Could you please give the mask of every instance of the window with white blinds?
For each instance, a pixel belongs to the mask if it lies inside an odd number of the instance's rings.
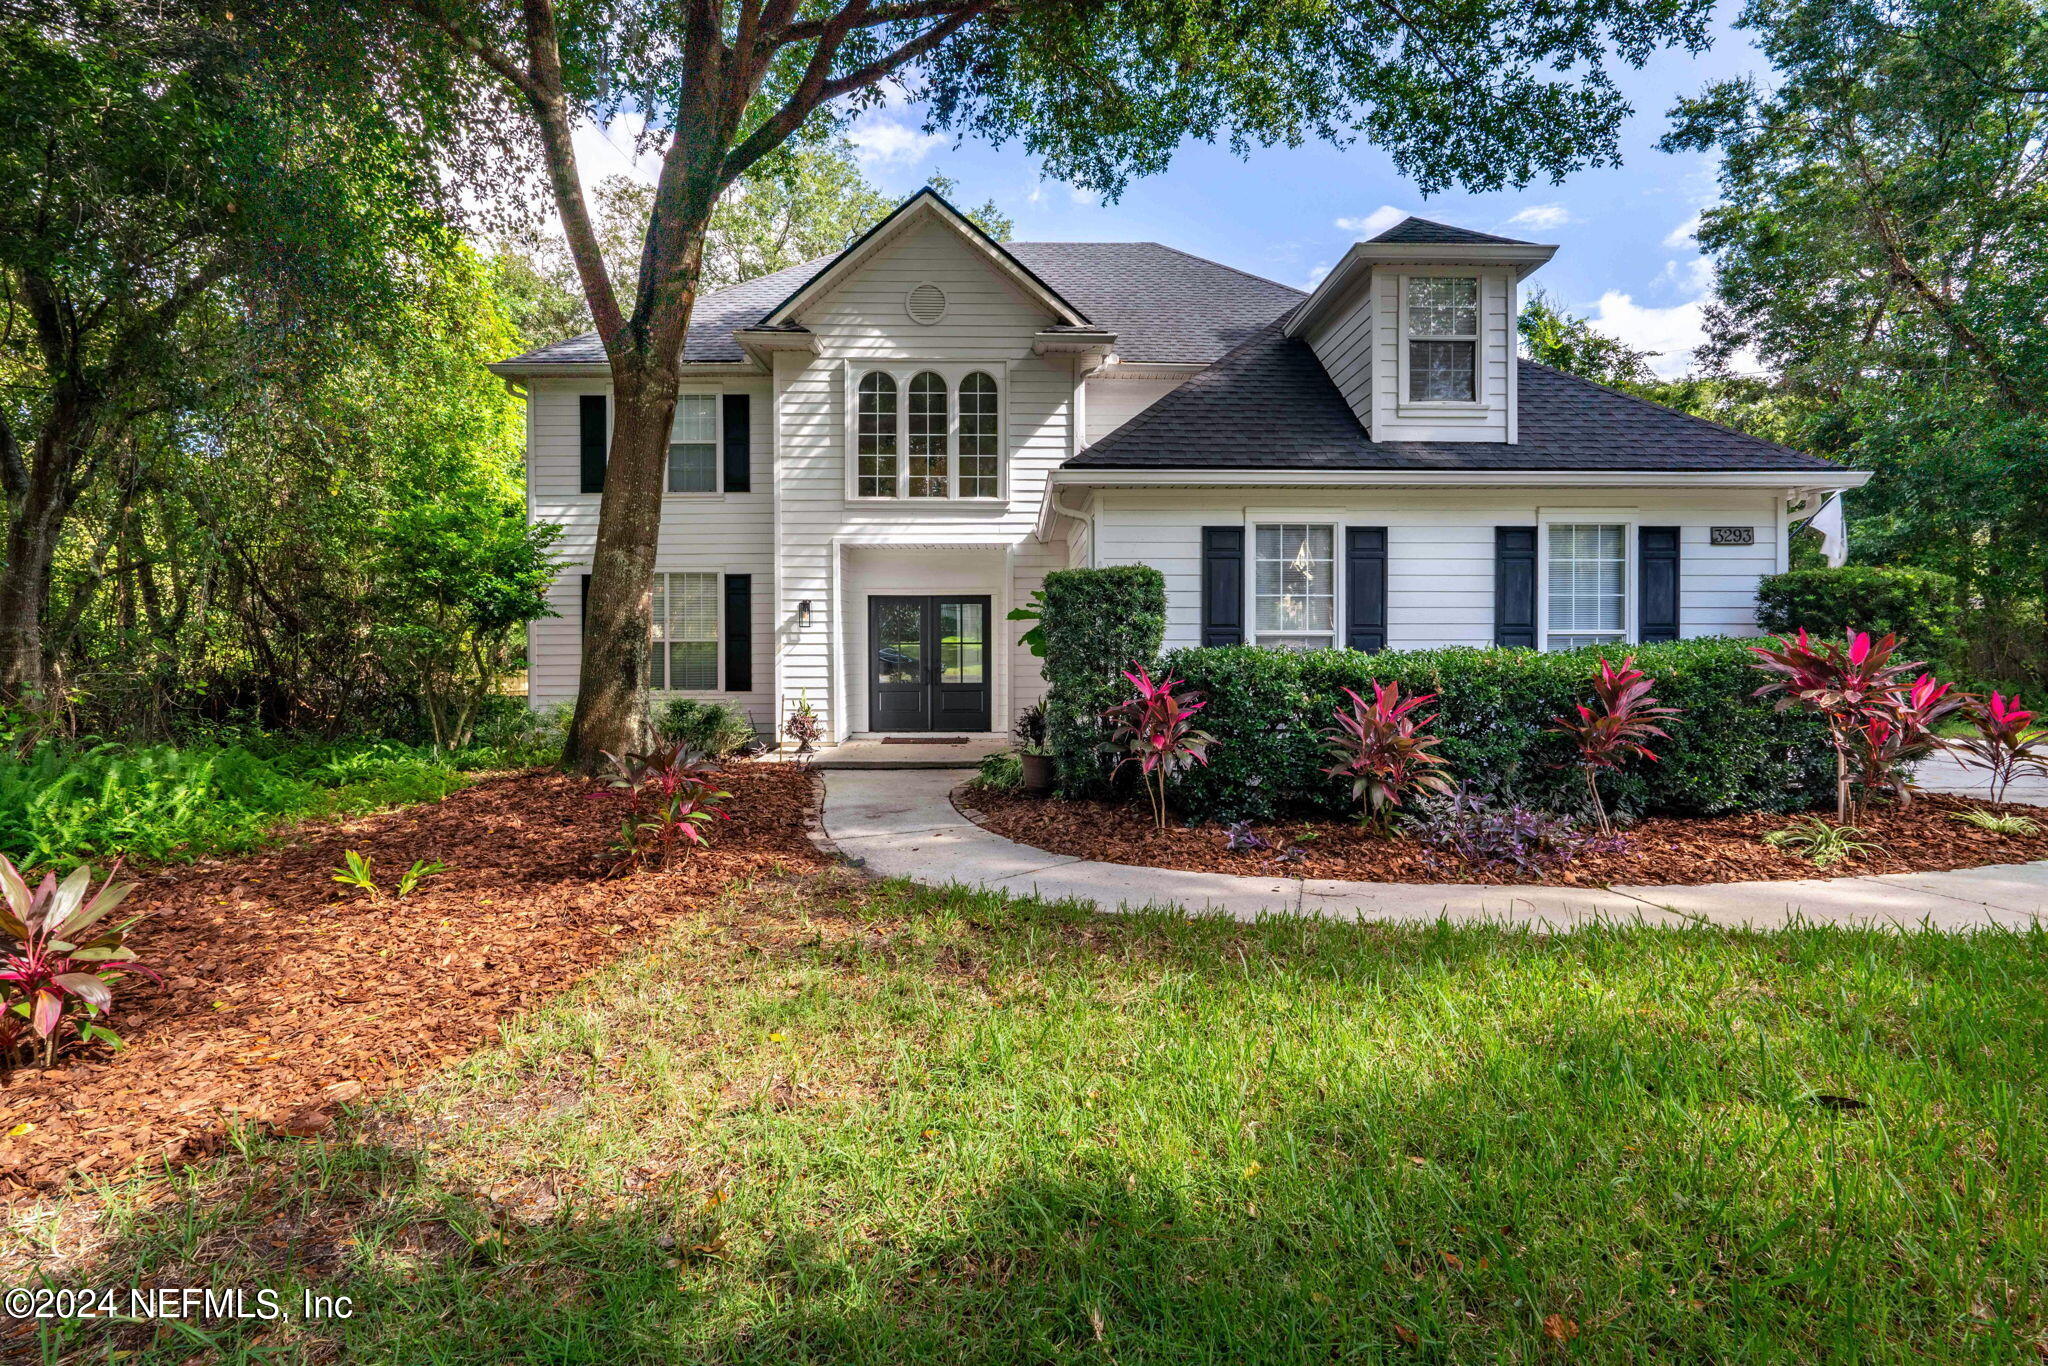
[[[1626,599],[1627,591],[1626,526],[1604,524],[1552,524],[1548,529],[1547,645],[1553,650],[1622,642],[1626,637]]]
[[[651,601],[652,633],[647,686],[654,691],[710,691],[718,688],[718,651],[720,575],[714,572],[655,573]]]
[[[668,454],[667,491],[671,493],[716,493],[718,488],[717,477],[718,395],[687,394],[679,397],[674,416]]]
[[[1334,643],[1336,584],[1333,526],[1312,524],[1258,525],[1255,537],[1254,619],[1257,644],[1301,650],[1327,648]]]

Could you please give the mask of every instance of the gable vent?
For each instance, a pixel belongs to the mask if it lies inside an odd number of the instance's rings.
[[[913,321],[923,325],[935,324],[944,316],[947,304],[946,296],[942,289],[934,284],[928,282],[915,285],[907,296],[906,309]]]

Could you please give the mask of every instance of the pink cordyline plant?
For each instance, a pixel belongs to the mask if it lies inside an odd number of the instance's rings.
[[[1964,700],[1923,674],[1915,684],[1906,681],[1921,662],[1892,663],[1899,641],[1889,634],[1874,642],[1867,632],[1849,632],[1843,640],[1816,645],[1802,628],[1792,640],[1774,639],[1772,648],[1752,647],[1758,669],[1775,676],[1753,695],[1778,694],[1777,710],[1801,707],[1819,714],[1826,722],[1837,759],[1836,803],[1838,823],[1848,824],[1855,815],[1851,781],[1860,780],[1867,791],[1882,787],[1906,791],[1896,767],[1904,758],[1919,757],[1934,746],[1927,728]]]
[[[616,845],[636,864],[666,867],[679,855],[687,857],[710,843],[706,829],[713,821],[731,818],[721,807],[732,795],[720,787],[704,756],[678,742],[641,753],[605,754],[609,768],[608,787],[592,796],[617,795],[627,803]]]
[[[1197,693],[1180,691],[1182,681],[1169,677],[1155,681],[1143,665],[1135,665],[1123,673],[1138,695],[1104,713],[1116,728],[1106,748],[1118,754],[1117,769],[1127,764],[1137,764],[1157,830],[1165,830],[1167,819],[1167,788],[1171,777],[1196,763],[1207,764],[1206,752],[1214,737],[1194,726],[1194,717],[1208,704]]]
[[[1570,736],[1578,749],[1577,763],[1582,772],[1597,825],[1602,835],[1613,836],[1613,827],[1599,790],[1598,777],[1602,771],[1619,770],[1628,759],[1640,758],[1655,762],[1660,757],[1647,746],[1647,740],[1670,738],[1657,722],[1680,715],[1680,709],[1661,705],[1650,693],[1655,681],[1636,668],[1632,655],[1617,668],[1601,657],[1593,679],[1594,706],[1575,705],[1575,717],[1554,716],[1550,729]]]
[[[1384,834],[1405,797],[1425,792],[1448,793],[1453,789],[1447,777],[1432,768],[1446,761],[1430,752],[1442,739],[1424,732],[1438,718],[1436,713],[1418,718],[1412,713],[1437,695],[1431,692],[1402,699],[1398,683],[1371,682],[1374,697],[1371,703],[1347,686],[1343,690],[1351,706],[1332,711],[1337,725],[1322,732],[1329,752],[1337,762],[1322,771],[1325,775],[1351,779],[1353,799],[1361,802],[1360,824],[1377,826]]]
[[[1990,772],[1990,800],[2002,802],[2009,783],[2024,772],[2048,774],[2048,730],[2030,725],[2036,714],[2024,708],[2018,695],[2006,696],[1995,690],[1987,698],[1967,700],[1968,718],[1978,733],[1952,742],[1955,749],[1968,754]]]
[[[156,973],[136,963],[124,937],[140,916],[114,926],[101,923],[131,892],[135,884],[114,882],[112,873],[94,893],[90,866],[80,865],[61,881],[49,873],[33,891],[10,859],[0,855],[0,934],[15,942],[0,952],[0,1072],[11,1066],[25,1027],[37,1043],[42,1066],[50,1066],[67,1031],[83,1042],[120,1043],[114,1033],[97,1022],[113,1008],[112,985],[131,972],[160,980]]]

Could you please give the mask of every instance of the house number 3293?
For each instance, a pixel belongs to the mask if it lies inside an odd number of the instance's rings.
[[[1715,526],[1710,528],[1710,544],[1714,546],[1750,546],[1754,544],[1756,530],[1751,526]]]

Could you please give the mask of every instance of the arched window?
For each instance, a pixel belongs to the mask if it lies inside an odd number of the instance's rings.
[[[976,370],[962,380],[960,390],[959,467],[959,496],[969,498],[994,498],[1000,496],[998,392],[995,381],[987,374]]]
[[[859,385],[858,406],[858,494],[864,497],[893,497],[898,493],[898,396],[895,380],[886,373],[874,372],[864,376]]]
[[[908,493],[909,497],[942,498],[948,497],[948,395],[946,381],[936,373],[926,371],[913,376],[909,386],[908,429]]]

